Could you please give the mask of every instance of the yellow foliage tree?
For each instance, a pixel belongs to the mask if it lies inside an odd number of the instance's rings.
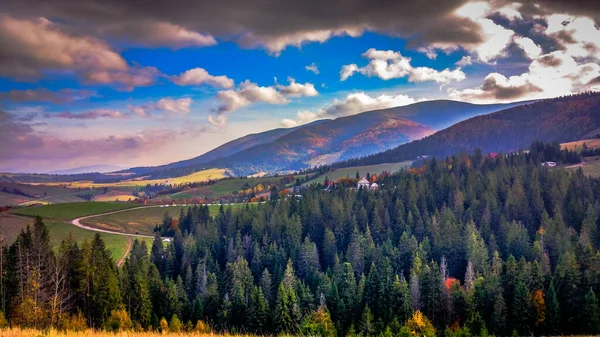
[[[543,291],[541,289],[534,291],[531,295],[531,299],[532,303],[535,313],[535,323],[536,327],[542,326],[544,324],[546,316],[546,308]]]
[[[169,328],[169,326],[167,320],[164,318],[166,317],[162,317],[159,323],[160,329],[162,333],[164,333],[168,332]]]
[[[436,334],[436,330],[433,326],[429,319],[418,310],[413,314],[413,316],[407,321],[406,325],[410,331],[411,336],[418,337],[416,336],[434,337]]]
[[[203,320],[198,320],[195,328],[196,332],[201,333],[210,333],[210,329],[209,325],[202,321]]]

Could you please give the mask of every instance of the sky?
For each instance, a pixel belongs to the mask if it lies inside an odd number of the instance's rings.
[[[43,172],[89,165],[109,164],[124,167],[158,165],[195,157],[235,138],[280,127],[294,127],[319,119],[332,118],[435,99],[449,99],[475,103],[494,103],[554,97],[585,91],[600,91],[600,6],[596,1],[480,2],[457,0],[404,1],[316,0],[292,1],[258,0],[173,0],[169,1],[75,0],[7,0],[0,2],[0,172]]]

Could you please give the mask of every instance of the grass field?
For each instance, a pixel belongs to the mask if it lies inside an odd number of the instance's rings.
[[[0,231],[1,235],[5,238],[3,245],[9,245],[13,243],[23,228],[24,230],[29,223],[29,225],[33,224],[33,220],[30,218],[23,217],[8,213],[9,212],[2,212],[0,215]]]
[[[355,178],[357,170],[361,177],[365,177],[367,173],[374,174],[378,175],[385,171],[390,173],[394,173],[404,168],[409,168],[413,161],[403,161],[405,162],[383,164],[366,166],[353,167],[337,169],[326,173],[313,179],[303,185],[308,185],[314,183],[321,183],[327,178],[332,181],[336,181],[342,178],[348,177]]]
[[[89,181],[67,182],[61,182],[47,183],[44,185],[53,186],[66,186],[69,188],[85,188],[92,187],[96,188],[111,187],[128,187],[145,186],[148,184],[170,184],[175,185],[187,183],[207,181],[207,180],[223,178],[229,176],[228,170],[214,168],[196,172],[186,176],[164,179],[138,180],[131,180],[112,183],[96,183]]]
[[[242,178],[221,180],[210,186],[204,186],[187,190],[169,195],[172,200],[180,199],[203,198],[207,197],[210,198],[214,198],[226,195],[244,189],[246,185],[253,187],[259,184],[268,185],[278,183],[283,177],[258,177],[256,178]]]
[[[142,208],[81,220],[81,223],[87,226],[102,229],[133,234],[153,235],[154,226],[161,223],[165,212],[168,212],[171,217],[175,219],[179,219],[179,215],[182,208],[186,213],[189,206],[171,206],[167,207],[162,207]],[[212,205],[208,207],[211,215],[218,211],[220,205]],[[223,206],[226,207],[238,207],[242,204],[236,204],[231,206]]]
[[[125,203],[93,202],[78,202],[76,203],[66,203],[20,208],[12,210],[11,213],[24,216],[34,217],[39,215],[45,219],[54,220],[71,220],[83,216],[103,213],[140,206],[135,204]]]
[[[580,166],[583,171],[584,174],[589,176],[596,177],[600,177],[600,156],[597,156],[593,157],[588,157],[584,158],[585,164],[585,165]],[[570,170],[576,170],[580,167],[571,167],[567,169]]]
[[[600,139],[589,139],[587,140],[582,140],[573,142],[563,143],[561,144],[561,148],[566,149],[572,150],[581,151],[584,143],[590,148],[600,148]]]
[[[11,206],[16,205],[34,200],[34,199],[19,195],[0,191],[0,206]]]

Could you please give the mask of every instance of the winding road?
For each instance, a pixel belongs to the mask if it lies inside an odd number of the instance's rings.
[[[147,235],[126,233],[114,231],[107,230],[96,228],[81,224],[80,221],[83,220],[95,217],[98,217],[112,214],[124,212],[141,209],[148,208],[164,207],[164,205],[153,205],[151,206],[145,206],[130,208],[122,210],[115,211],[98,214],[81,217],[72,220],[71,223],[76,226],[83,229],[104,233],[120,235],[124,236],[135,237],[154,238],[154,236]]]

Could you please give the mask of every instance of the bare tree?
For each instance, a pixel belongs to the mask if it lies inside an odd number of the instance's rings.
[[[69,286],[68,277],[67,261],[62,254],[55,254],[51,261],[50,269],[51,295],[49,299],[49,306],[52,324],[56,324],[59,315],[70,310],[73,305],[73,293]]]

